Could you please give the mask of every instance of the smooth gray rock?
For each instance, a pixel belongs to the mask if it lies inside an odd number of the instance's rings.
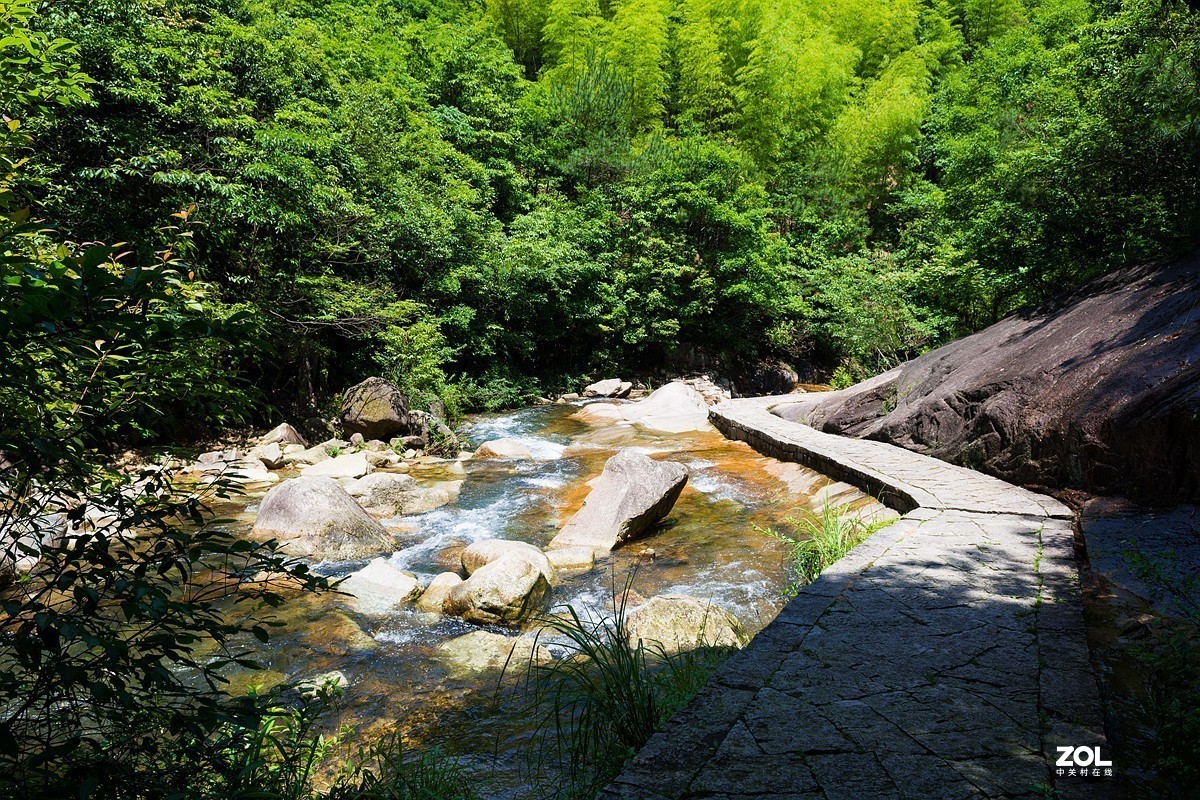
[[[688,479],[687,469],[678,463],[657,461],[633,450],[623,450],[608,460],[601,475],[595,480],[582,508],[568,520],[549,545],[550,549],[584,546],[597,550],[608,551],[644,533],[669,513]]]
[[[284,552],[295,557],[340,561],[370,557],[391,551],[395,545],[395,539],[353,499],[337,481],[323,477],[300,477],[285,482],[271,489],[263,498],[253,529],[253,535],[260,539],[278,539]]]
[[[378,377],[371,377],[345,391],[339,415],[344,435],[351,436],[357,432],[367,439],[386,439],[393,436],[416,433],[406,398],[395,386]]]
[[[549,595],[551,584],[539,567],[522,558],[507,558],[491,562],[480,567],[464,582],[452,588],[444,604],[444,611],[473,623],[515,626],[542,610]]]

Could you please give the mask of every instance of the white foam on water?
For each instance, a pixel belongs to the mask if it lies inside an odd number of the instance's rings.
[[[507,493],[486,506],[465,509],[452,505],[442,507],[418,516],[406,518],[409,522],[416,522],[418,530],[407,538],[419,538],[417,542],[394,553],[389,560],[400,569],[410,569],[421,574],[420,570],[414,568],[433,560],[437,553],[454,544],[467,544],[486,539],[495,538],[503,533],[510,519],[523,503],[519,493]]]
[[[520,479],[523,484],[537,488],[548,489],[557,489],[565,487],[568,482],[565,478],[549,476],[528,476]]]
[[[535,460],[556,460],[561,458],[567,445],[539,437],[513,437],[519,442],[527,447]]]
[[[658,594],[685,594],[711,602],[731,612],[744,624],[753,624],[759,615],[762,601],[780,593],[778,586],[757,569],[735,562],[723,566],[720,571],[721,579],[716,579],[712,572],[696,576],[694,581],[676,584],[662,590]]]
[[[722,477],[719,472],[707,470],[699,470],[691,473],[689,483],[695,490],[704,494],[714,501],[725,500],[739,502],[744,502],[747,498],[745,492],[736,484]]]
[[[401,627],[378,631],[373,638],[378,642],[386,644],[405,645],[426,642],[430,640],[430,633],[426,628],[418,627]]]
[[[604,586],[584,589],[554,604],[551,609],[551,613],[560,614],[567,614],[568,606],[573,609],[578,617],[585,623],[594,624],[606,619],[611,619],[614,614],[612,593],[610,587]]]

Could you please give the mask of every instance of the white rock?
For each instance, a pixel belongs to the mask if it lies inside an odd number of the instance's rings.
[[[701,394],[689,385],[676,381],[663,386],[642,400],[622,406],[626,420],[660,432],[675,433],[708,429],[708,406]]]
[[[258,440],[259,445],[279,444],[284,445],[300,445],[307,448],[307,443],[302,435],[292,426],[285,422],[273,429]]]
[[[383,558],[375,558],[366,567],[351,574],[339,585],[339,589],[352,595],[355,599],[355,607],[361,612],[371,614],[381,614],[386,613],[396,607],[416,599],[422,593],[422,588],[417,578],[413,573],[401,570]]]
[[[545,555],[551,564],[557,571],[572,572],[589,571],[594,565],[594,557],[595,551],[590,547],[570,547],[568,548],[554,549],[547,551]]]
[[[360,452],[340,455],[325,461],[305,467],[301,474],[306,477],[359,478],[364,476],[371,472],[373,468],[369,462],[365,454]]]
[[[529,459],[533,457],[529,448],[523,443],[511,438],[502,438],[483,443],[475,452],[475,459]]]

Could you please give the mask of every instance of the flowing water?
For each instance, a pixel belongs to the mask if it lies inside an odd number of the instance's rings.
[[[487,538],[515,539],[545,547],[561,523],[581,505],[590,479],[599,474],[606,459],[620,448],[635,448],[656,458],[680,462],[689,469],[689,482],[665,523],[645,539],[628,544],[581,575],[564,575],[552,592],[551,609],[569,605],[585,618],[598,619],[612,613],[614,585],[619,590],[633,569],[634,597],[678,592],[707,599],[732,612],[752,634],[767,624],[781,608],[788,581],[785,546],[760,529],[779,525],[830,481],[820,475],[760,456],[743,443],[729,441],[714,430],[662,435],[628,425],[595,428],[571,418],[576,406],[558,405],[473,417],[460,431],[473,446],[500,437],[520,439],[535,456],[529,460],[428,461],[411,465],[410,473],[422,481],[464,480],[461,494],[453,504],[403,520],[402,547],[389,557],[396,566],[416,573],[425,584],[437,573],[456,569],[463,546]],[[437,745],[487,771],[497,797],[518,797],[522,741],[499,706],[498,673],[459,673],[438,658],[438,644],[477,628],[456,619],[401,610],[382,616],[357,615],[340,596],[293,597],[280,612],[287,625],[257,657],[267,670],[232,675],[233,691],[284,680],[297,681],[335,670],[349,680],[338,722],[355,727],[367,741],[397,726],[417,746]],[[231,511],[234,526],[251,526],[258,500],[252,495]],[[316,565],[323,574],[340,577],[363,565],[358,562]],[[509,636],[520,632],[494,629]]]

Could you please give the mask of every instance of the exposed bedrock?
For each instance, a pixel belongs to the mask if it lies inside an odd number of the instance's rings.
[[[830,432],[880,440],[984,471],[1014,483],[1083,488],[1099,494],[1122,494],[1146,503],[1162,504],[1200,500],[1200,270],[1200,255],[1175,263],[1117,270],[1043,305],[1015,313],[980,332],[938,348],[877,377],[838,392],[806,395],[773,409],[779,416]]]

